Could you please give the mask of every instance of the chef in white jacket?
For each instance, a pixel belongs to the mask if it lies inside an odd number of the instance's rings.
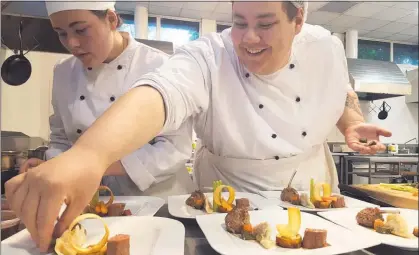
[[[121,21],[115,12],[114,6],[115,2],[96,2],[47,2],[46,6],[53,26],[57,32],[62,43],[74,56],[60,61],[54,68],[52,99],[54,113],[50,118],[50,127],[51,131],[49,148],[46,152],[46,159],[48,160],[68,150],[74,143],[93,122],[122,95],[129,90],[133,82],[143,75],[157,68],[168,58],[167,54],[138,42],[127,33],[117,31],[117,27],[121,25]],[[167,132],[156,137],[136,151],[115,162],[109,167],[102,183],[111,188],[115,195],[155,195],[165,198],[169,195],[182,194],[193,190],[192,181],[184,165],[191,154],[192,138],[192,121],[186,121],[179,129]],[[43,161],[36,159],[30,159],[20,168],[23,173]]]
[[[294,169],[298,170],[294,184],[299,189],[308,189],[311,176],[318,181],[328,181],[337,190],[336,170],[325,142],[327,135],[336,126],[342,131],[349,147],[362,153],[374,153],[385,148],[379,141],[380,135],[391,136],[390,132],[364,122],[355,93],[350,89],[345,55],[342,43],[328,31],[320,27],[304,24],[308,4],[300,1],[290,2],[233,2],[233,27],[218,34],[209,34],[180,48],[159,70],[145,75],[133,84],[133,89],[122,97],[80,137],[70,150],[23,175],[6,182],[6,196],[25,223],[41,222],[32,232],[41,236],[40,245],[45,248],[50,238],[51,225],[57,214],[63,197],[73,198],[56,229],[61,233],[81,210],[88,199],[73,199],[92,195],[107,166],[148,141],[156,132],[176,130],[192,116],[196,133],[203,142],[197,157],[194,169],[199,187],[210,186],[211,182],[220,179],[242,191],[254,191],[280,188],[285,185]],[[29,188],[38,200],[29,208],[38,208],[37,216],[25,212],[26,205],[21,205]],[[59,174],[58,168],[70,169],[78,175],[65,175],[65,182]],[[359,142],[359,138],[376,140],[377,144],[369,147]],[[86,160],[90,155],[94,155],[97,161]],[[132,110],[139,106],[143,111]]]

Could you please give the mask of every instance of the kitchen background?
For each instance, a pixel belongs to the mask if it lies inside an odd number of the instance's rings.
[[[325,26],[343,41],[348,58],[362,60],[375,60],[381,63],[395,63],[400,69],[400,73],[407,76],[411,86],[411,95],[396,94],[383,99],[384,90],[365,94],[360,87],[354,86],[361,98],[361,107],[367,121],[391,130],[394,135],[390,138],[383,138],[383,142],[398,144],[400,149],[407,140],[418,137],[418,2],[391,1],[379,2],[310,2],[307,23]],[[53,67],[58,60],[69,56],[60,44],[48,21],[44,3],[35,1],[25,2],[1,1],[1,26],[2,46],[0,50],[0,59],[1,63],[19,47],[18,30],[19,22],[23,20],[23,44],[25,51],[37,47],[26,55],[32,65],[32,76],[23,86],[10,86],[1,80],[1,114],[2,150],[23,150],[32,149],[47,143],[49,136],[48,117],[52,114],[51,95]],[[152,46],[163,47],[167,52],[207,33],[219,31],[231,26],[231,3],[227,2],[118,2],[116,7],[125,22],[121,29],[130,33],[135,37]],[[342,145],[345,139],[336,128],[329,133],[328,141],[332,148],[338,148],[332,144]],[[381,120],[377,117],[384,100],[386,108],[391,107],[387,119]],[[412,140],[409,153],[415,152],[418,141]],[[339,169],[342,158],[336,153],[336,162]],[[355,176],[352,182],[365,182],[365,178],[359,178]],[[347,148],[340,146],[335,152],[348,152]],[[405,166],[408,171],[416,171],[417,161],[415,167]],[[27,137],[20,143],[16,142],[15,137]],[[11,141],[6,137],[14,137]],[[192,168],[193,155],[190,163]]]

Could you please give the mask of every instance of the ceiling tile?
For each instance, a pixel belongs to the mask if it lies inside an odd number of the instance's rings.
[[[361,3],[357,5],[356,5],[345,12],[345,14],[353,16],[366,17],[370,17],[375,14],[387,8],[386,6],[369,3]]]
[[[115,5],[115,9],[117,10],[134,12],[135,8],[135,7],[137,4],[148,8],[149,6],[149,2],[123,2],[117,1]]]
[[[180,16],[186,18],[196,19],[200,19],[205,18],[203,19],[208,19],[212,18],[212,11],[202,11],[186,9],[182,9],[180,13]]]
[[[197,10],[210,11],[214,11],[217,5],[217,2],[185,2],[182,8],[193,10]]]
[[[344,15],[342,15],[328,22],[329,23],[339,27],[349,27],[365,19],[366,18],[360,17]]]
[[[325,24],[329,21],[339,16],[339,14],[335,13],[324,12],[318,11],[314,11],[307,16],[307,22],[311,24],[320,25]]]
[[[411,38],[413,37],[410,35],[397,34],[393,34],[392,36],[391,34],[391,40],[394,41],[407,41]]]
[[[417,37],[418,33],[418,26],[416,25],[401,31],[400,34],[409,35],[416,35]]]
[[[401,18],[402,19],[397,20],[398,22],[402,22],[412,24],[416,24],[417,26],[418,22],[418,15],[416,13],[412,13],[412,14],[406,16]]]
[[[386,6],[391,7],[389,6],[393,6],[397,3],[393,1],[380,1],[378,2],[373,2],[374,4]]]
[[[393,22],[390,23],[376,30],[382,32],[394,33],[398,33],[401,31],[411,27],[415,25],[405,23]]]
[[[366,19],[353,25],[353,28],[357,29],[368,30],[374,30],[383,26],[391,22],[387,21],[386,21],[374,19]]]
[[[350,2],[342,1],[340,2],[336,1],[332,1],[334,2],[330,2],[319,8],[317,11],[323,11],[335,13],[342,13],[344,12],[355,5],[359,4],[356,2]]]
[[[312,12],[317,10],[328,3],[328,1],[323,1],[325,2],[309,2],[308,5],[308,12]]]
[[[395,33],[389,33],[376,31],[372,31],[364,35],[366,37],[378,39],[384,39],[389,37],[393,35]]]
[[[415,37],[411,37],[411,38],[407,40],[409,42],[418,44],[418,36],[413,36]]]
[[[213,19],[214,19],[221,22],[227,22],[231,23],[232,21],[232,15],[230,14],[214,12],[212,15]]]
[[[335,26],[334,24],[331,26],[329,26],[329,30],[332,32],[337,33],[344,33],[350,29],[349,27],[343,27]]]
[[[358,36],[361,37],[362,37],[367,34],[371,32],[372,31],[358,29]]]
[[[153,6],[158,6],[169,7],[178,8],[182,8],[182,7],[184,4],[184,2],[177,2],[173,1],[167,2],[157,2],[151,1],[150,3],[150,7]]]
[[[150,6],[149,9],[149,13],[151,14],[167,16],[179,16],[181,9],[181,8],[170,7],[156,6]]]
[[[231,13],[232,11],[232,6],[231,2],[218,2],[218,3],[214,11],[220,13]]]
[[[418,9],[418,2],[416,1],[413,1],[409,2],[400,2],[396,3],[394,7],[401,8],[405,9],[410,10]]]
[[[409,10],[391,7],[392,8],[385,9],[382,11],[374,15],[373,14],[373,18],[383,20],[394,21],[399,19],[410,14],[411,14],[412,10]]]

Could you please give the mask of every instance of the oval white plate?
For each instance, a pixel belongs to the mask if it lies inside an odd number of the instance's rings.
[[[143,217],[134,216],[129,217],[111,217],[103,218],[109,227],[111,237],[117,234],[126,234],[130,235],[130,254],[170,255],[183,255],[184,251],[185,229],[182,223],[175,220],[166,218],[142,216]],[[25,255],[41,255],[32,239],[27,231],[24,230],[2,241],[1,246],[2,254]],[[81,223],[86,229],[88,234],[88,243],[98,241],[102,236],[104,232],[103,227],[98,220],[86,220]],[[52,255],[56,253],[50,253],[47,255]]]
[[[309,249],[288,249],[277,246],[272,249],[266,249],[256,242],[243,240],[231,234],[225,230],[225,214],[216,214],[205,216],[197,216],[197,221],[204,234],[212,248],[221,254],[229,254],[252,255],[256,254],[261,255],[265,254],[270,255],[276,254],[280,255],[285,254],[306,254],[327,255],[347,253],[378,245],[381,243],[377,238],[371,237],[364,237],[360,238],[356,233],[337,225],[318,216],[312,214],[301,212],[301,223],[300,234],[302,237],[306,228],[327,229],[327,242],[330,246],[324,248],[308,250]],[[288,220],[288,214],[287,210],[267,209],[266,210],[254,211],[249,212],[250,216],[250,220],[253,225],[263,222],[267,222],[272,227],[272,241],[276,237],[277,233],[275,225],[280,224],[286,224]]]
[[[397,236],[388,234],[382,234],[378,233],[373,230],[359,225],[356,220],[356,215],[362,209],[348,208],[347,209],[336,211],[320,212],[317,214],[346,228],[353,230],[355,232],[361,233],[363,237],[368,236],[375,237],[381,240],[382,243],[388,245],[410,250],[418,250],[418,238],[416,237],[409,239],[404,238]],[[418,226],[418,211],[410,209],[388,208],[381,207],[380,209],[387,210],[399,210],[401,214],[406,221],[409,227],[409,233],[413,234],[413,228]],[[386,213],[382,216],[386,219]]]

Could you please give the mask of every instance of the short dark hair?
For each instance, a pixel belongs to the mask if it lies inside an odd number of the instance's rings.
[[[103,19],[105,18],[108,12],[108,10],[91,10],[92,13],[98,17],[98,18]],[[121,27],[123,23],[123,21],[119,14],[115,14],[117,15],[118,22],[117,23],[117,28]]]
[[[286,14],[289,21],[291,21],[296,18],[296,17],[298,13],[298,9],[292,2],[288,1],[283,1],[282,4],[283,4],[282,7]],[[233,5],[235,1],[232,1],[232,3]]]
[[[286,1],[282,2],[282,7],[286,14],[289,20],[290,21],[291,21],[295,19],[298,13],[298,9],[294,4],[289,1]]]

